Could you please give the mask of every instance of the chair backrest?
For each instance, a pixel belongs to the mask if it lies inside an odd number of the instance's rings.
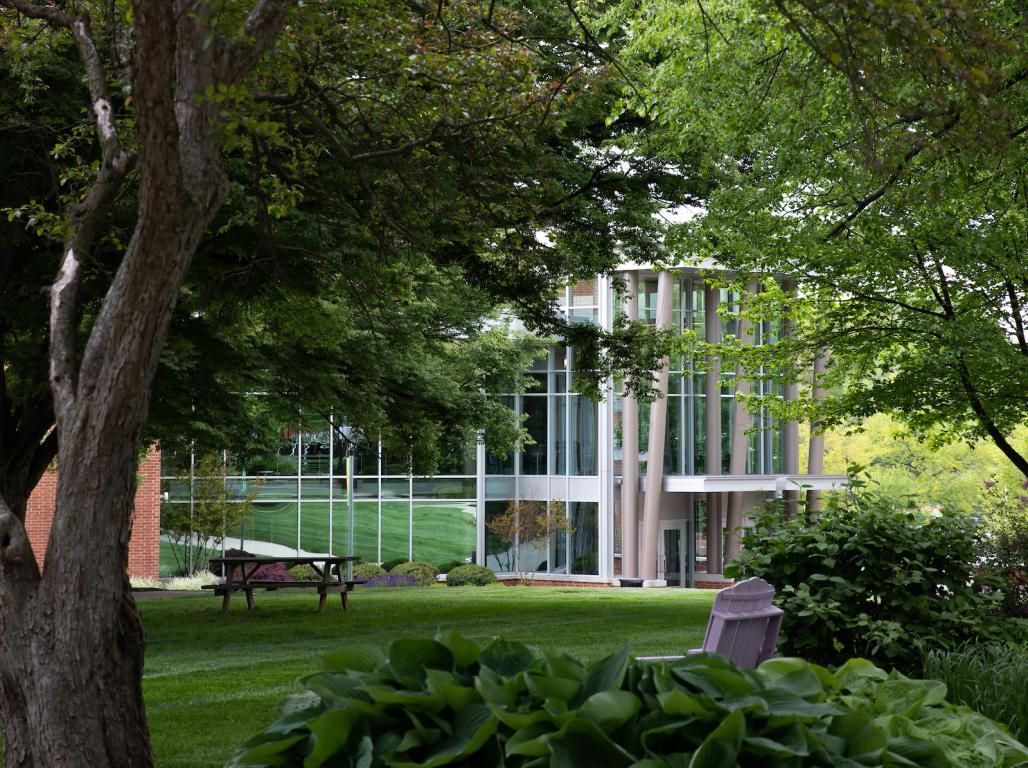
[[[782,609],[771,604],[775,589],[769,584],[760,578],[751,578],[719,591],[715,599],[702,650],[717,653],[728,658],[741,667],[752,668],[774,655],[783,613]]]

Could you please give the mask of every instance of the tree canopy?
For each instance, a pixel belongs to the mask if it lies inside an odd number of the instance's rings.
[[[837,396],[828,400],[825,423],[882,412],[896,415],[918,433],[941,439],[990,439],[1022,473],[1028,474],[1028,455],[1008,438],[1028,413],[1028,315],[1028,177],[1028,49],[1020,4],[914,0],[898,3],[776,1],[772,2],[649,2],[630,15],[630,61],[646,92],[628,92],[621,107],[651,116],[663,126],[669,158],[694,158],[693,173],[709,179],[712,189],[701,214],[669,234],[669,249],[681,258],[712,258],[743,276],[767,274],[798,288],[780,304],[795,320],[796,339],[784,346],[790,356],[806,349],[808,360],[825,344],[832,350],[830,374]]]

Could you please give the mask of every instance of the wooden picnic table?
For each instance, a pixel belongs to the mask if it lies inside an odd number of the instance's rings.
[[[222,613],[227,613],[232,592],[243,591],[246,597],[248,609],[254,609],[253,589],[273,590],[302,588],[317,589],[319,596],[319,612],[324,610],[327,594],[340,593],[343,610],[348,608],[347,594],[360,581],[346,580],[343,566],[359,559],[351,556],[260,556],[244,555],[213,558],[208,562],[213,572],[220,566],[225,574],[225,583],[208,585],[202,588],[213,590],[214,594],[223,596]],[[272,564],[281,564],[289,566],[302,564],[311,566],[320,578],[313,580],[282,581],[254,578],[261,567]]]

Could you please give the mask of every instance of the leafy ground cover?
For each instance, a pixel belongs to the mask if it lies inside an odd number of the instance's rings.
[[[544,650],[563,651],[584,660],[597,659],[627,646],[633,654],[673,654],[701,645],[714,591],[496,587],[360,590],[353,595],[350,611],[330,610],[318,615],[314,596],[259,593],[255,612],[247,612],[244,600],[236,600],[227,616],[220,615],[220,602],[207,595],[140,601],[147,641],[144,687],[156,763],[161,768],[212,768],[223,765],[239,745],[276,719],[278,702],[298,689],[297,679],[316,671],[319,656],[360,642],[386,646],[399,638],[428,638],[450,628],[479,643],[496,636],[528,643]]]

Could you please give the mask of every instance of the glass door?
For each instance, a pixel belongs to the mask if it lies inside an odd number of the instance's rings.
[[[692,579],[690,571],[691,559],[688,555],[688,545],[690,540],[687,535],[687,527],[688,521],[684,520],[661,521],[661,531],[659,543],[657,577],[666,581],[669,587],[691,586]]]

